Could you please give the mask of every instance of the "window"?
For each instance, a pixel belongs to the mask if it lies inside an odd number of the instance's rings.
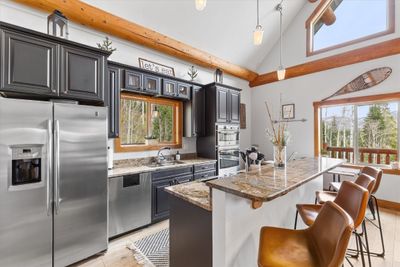
[[[346,159],[349,163],[387,165],[392,161],[397,161],[399,153],[399,134],[398,130],[399,112],[399,107],[400,101],[396,100],[388,101],[360,102],[351,104],[319,106],[319,111],[320,115],[319,132],[320,143],[319,154],[335,158],[341,158]]]
[[[120,136],[116,140],[116,151],[120,152],[156,150],[163,146],[169,146],[174,148],[178,148],[182,147],[182,104],[180,101],[163,99],[133,94],[124,93],[121,95],[120,114]]]
[[[345,46],[394,32],[394,0],[326,0],[321,3],[307,21],[307,55],[310,55],[326,51]]]

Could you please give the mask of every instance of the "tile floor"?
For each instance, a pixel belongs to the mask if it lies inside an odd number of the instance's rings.
[[[149,235],[167,227],[168,227],[168,221],[164,221],[162,222],[123,236],[110,242],[109,249],[104,255],[93,257],[81,263],[73,265],[73,267],[143,267],[134,259],[132,251],[126,248],[126,245],[143,237]],[[381,213],[384,230],[384,234],[386,250],[386,254],[385,258],[372,257],[372,267],[400,267],[400,212],[395,212],[386,210],[382,210]],[[371,249],[373,251],[380,251],[380,245],[379,232],[372,226],[368,223],[367,225]],[[354,266],[362,266],[360,260],[351,259]],[[346,267],[350,265],[345,262]]]

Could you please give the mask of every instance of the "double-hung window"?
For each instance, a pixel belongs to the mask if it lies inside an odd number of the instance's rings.
[[[358,102],[347,104],[346,103],[325,105],[321,101],[318,108],[319,116],[319,155],[345,159],[350,163],[359,164],[388,165],[393,161],[398,161],[399,151],[399,133],[398,128],[400,115],[399,110],[400,100],[376,100],[372,102]]]

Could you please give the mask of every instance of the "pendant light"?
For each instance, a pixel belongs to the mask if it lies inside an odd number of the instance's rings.
[[[207,0],[195,0],[195,6],[198,11],[202,11],[206,6],[207,2]]]
[[[282,0],[280,4],[277,5],[276,10],[280,12],[280,64],[277,70],[277,74],[278,80],[281,80],[285,79],[286,71],[282,64],[282,29],[283,11],[282,13],[283,9],[282,2],[284,1]]]
[[[263,37],[263,32],[264,34],[263,27],[260,25],[259,20],[259,0],[257,0],[257,24],[255,29],[253,33],[253,41],[254,45],[260,45],[262,43]]]

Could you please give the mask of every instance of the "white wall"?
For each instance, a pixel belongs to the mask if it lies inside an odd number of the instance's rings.
[[[181,78],[188,79],[186,74],[188,69],[192,64],[187,62],[184,62],[138,45],[123,40],[112,36],[109,36],[113,43],[113,47],[118,49],[110,56],[110,60],[134,66],[138,66],[138,58],[141,57],[170,66],[174,67],[176,76]],[[47,16],[48,14],[13,2],[10,0],[0,0],[0,20],[6,22],[41,32],[47,32]],[[97,43],[101,43],[106,34],[96,31],[71,22],[69,24],[69,39],[81,43],[95,47]],[[246,103],[250,108],[250,91],[247,82],[227,75],[224,78],[224,83],[230,85],[244,89],[242,90],[242,103]],[[242,147],[248,147],[250,144],[251,132],[250,134],[251,124],[250,110],[248,107],[247,118],[247,129],[241,132]],[[156,155],[157,151],[150,151],[139,153],[116,153],[113,159],[121,159],[143,157]],[[199,71],[197,82],[205,84],[213,82],[213,71],[198,67]],[[196,138],[183,138],[183,148],[179,150],[183,153],[191,153],[196,152]],[[113,141],[109,139],[109,144],[113,147]],[[175,151],[170,152],[175,154]]]
[[[267,123],[267,115],[265,105],[265,100],[272,107],[276,118],[278,118],[280,106],[279,102],[282,97],[282,104],[295,103],[296,119],[307,119],[306,123],[294,122],[289,124],[289,131],[291,135],[291,141],[288,147],[288,155],[295,151],[300,154],[312,156],[314,147],[313,140],[314,121],[313,116],[313,102],[322,100],[335,92],[359,75],[374,68],[387,66],[393,69],[392,75],[385,81],[379,85],[361,92],[345,95],[345,97],[380,94],[399,91],[400,69],[400,55],[388,57],[352,65],[325,71],[256,87],[252,89],[252,143],[259,144],[261,150],[265,152],[268,158],[272,158],[272,147],[266,136],[265,130],[270,127]],[[317,5],[308,3],[293,21],[284,34],[284,62],[286,66],[291,66],[368,45],[385,40],[399,37],[400,20],[396,20],[396,33],[348,47],[306,58],[306,36],[305,21]],[[383,181],[378,194],[380,198],[400,203],[400,196],[392,189],[400,186],[400,178],[392,175],[384,175]],[[262,73],[274,70],[278,64],[279,51],[276,45],[258,71]],[[396,14],[400,13],[400,5],[396,2]]]

